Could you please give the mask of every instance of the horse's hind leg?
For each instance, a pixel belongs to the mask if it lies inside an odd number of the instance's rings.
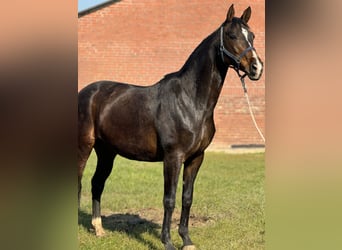
[[[100,205],[102,192],[103,192],[105,182],[112,170],[113,166],[113,162],[116,155],[104,145],[100,141],[95,143],[94,147],[98,158],[96,170],[91,182],[92,184],[92,224],[95,230],[96,236],[101,236],[105,234],[102,226],[101,215],[101,209]]]
[[[94,139],[90,138],[90,136],[83,136],[85,137],[80,136],[79,138],[78,145],[78,209],[80,209],[80,204],[81,194],[82,184],[81,182],[83,174],[84,169],[86,165],[86,163],[92,150],[94,143]]]

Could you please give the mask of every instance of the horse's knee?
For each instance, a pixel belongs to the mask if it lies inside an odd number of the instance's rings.
[[[188,198],[184,199],[182,199],[182,205],[184,208],[188,208],[189,209],[192,205],[192,199]]]
[[[164,208],[168,210],[174,210],[175,206],[175,199],[173,198],[164,198],[164,203],[163,201],[164,205]]]

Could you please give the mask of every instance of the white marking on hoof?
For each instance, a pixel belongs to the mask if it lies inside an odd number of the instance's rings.
[[[196,247],[193,245],[186,245],[188,246],[184,246],[183,245],[182,250],[196,250]]]
[[[92,225],[95,230],[95,233],[97,237],[101,237],[105,235],[105,232],[102,226],[102,224],[101,217],[96,217],[98,218],[93,218],[92,221]]]

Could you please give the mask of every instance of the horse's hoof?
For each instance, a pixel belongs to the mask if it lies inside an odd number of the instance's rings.
[[[103,229],[104,228],[99,228],[95,229],[95,234],[97,237],[101,237],[105,236],[106,233],[105,232]]]
[[[188,246],[184,246],[183,245],[182,250],[196,250],[196,247],[193,245],[186,245]]]
[[[176,250],[176,249],[171,243],[167,243],[166,245],[165,243],[165,250]]]

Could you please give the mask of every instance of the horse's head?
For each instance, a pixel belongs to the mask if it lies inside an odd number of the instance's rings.
[[[234,67],[237,71],[240,70],[246,73],[251,80],[257,80],[261,77],[263,69],[263,64],[256,52],[255,48],[253,46],[254,35],[247,24],[250,18],[251,14],[251,8],[249,7],[245,10],[240,18],[234,17],[235,12],[232,4],[227,13],[227,17],[225,21],[222,25],[220,29],[220,49],[222,60],[226,63]]]

